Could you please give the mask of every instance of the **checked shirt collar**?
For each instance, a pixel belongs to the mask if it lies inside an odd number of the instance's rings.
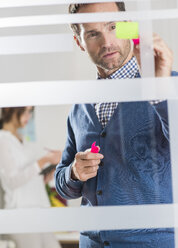
[[[105,79],[119,79],[130,78],[134,78],[138,76],[139,74],[139,70],[136,58],[134,57],[132,57],[125,65],[118,70],[112,74],[107,78]],[[103,129],[104,128],[112,116],[114,112],[118,105],[118,103],[116,102],[111,102],[109,103],[99,103],[95,104],[95,110],[99,121],[102,125]],[[98,79],[102,80],[100,79],[102,79],[98,74]]]

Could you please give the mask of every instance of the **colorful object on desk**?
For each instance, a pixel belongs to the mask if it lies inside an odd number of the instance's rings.
[[[96,146],[96,142],[94,142],[91,147],[91,152],[94,153],[98,153],[99,151],[99,147]]]
[[[119,39],[138,39],[139,37],[139,33],[138,22],[117,22],[116,25],[116,37]]]
[[[66,207],[67,205],[67,201],[61,197],[60,196],[56,191],[57,190],[53,187],[51,187],[47,184],[46,183],[46,188],[48,195],[51,205],[51,207]]]

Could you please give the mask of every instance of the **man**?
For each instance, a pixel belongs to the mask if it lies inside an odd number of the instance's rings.
[[[73,107],[68,119],[68,135],[65,149],[63,154],[61,163],[57,167],[55,176],[56,182],[56,188],[60,195],[67,199],[77,198],[82,196],[82,206],[91,206],[129,205],[148,204],[172,203],[172,195],[171,172],[169,142],[168,128],[167,105],[166,101],[159,101],[155,102],[141,102],[80,104]],[[116,38],[115,29],[116,27],[114,22],[104,23],[97,23],[72,24],[75,41],[82,51],[86,51],[97,68],[98,74],[98,79],[110,79],[131,78],[140,77],[139,67],[136,58],[133,53],[132,45],[130,40],[120,40]],[[95,248],[107,247],[120,248],[143,248],[147,247],[162,248],[174,248],[174,234],[173,229],[153,229],[89,232],[85,232],[81,233],[80,242],[80,248],[90,247]],[[155,75],[161,77],[171,75],[172,61],[172,53],[165,43],[158,35],[154,34],[153,39],[154,43],[155,63]],[[69,8],[70,13],[108,12],[121,11],[125,10],[124,3],[109,2],[111,3],[71,4]],[[90,145],[95,141],[100,146],[100,153],[91,153]],[[134,53],[139,54],[137,48]]]

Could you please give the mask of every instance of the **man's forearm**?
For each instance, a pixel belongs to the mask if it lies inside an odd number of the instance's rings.
[[[73,165],[66,166],[68,167],[63,167],[63,166],[59,164],[56,169],[55,178],[56,189],[57,191],[63,198],[68,199],[74,199],[78,198],[82,196],[82,192],[83,182],[82,182],[78,180],[76,181],[71,178],[71,166]]]

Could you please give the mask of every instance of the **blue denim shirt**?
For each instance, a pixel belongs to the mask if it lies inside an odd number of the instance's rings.
[[[74,105],[68,118],[68,133],[66,145],[63,153],[61,162],[57,167],[55,175],[56,183],[56,189],[61,196],[67,199],[74,199],[82,196],[82,206],[89,206],[133,205],[144,204],[151,204],[172,203],[172,187],[168,123],[167,102],[165,101],[153,106],[148,102],[129,102],[119,103],[118,106],[104,130],[99,122],[95,112],[94,104],[84,104]],[[173,229],[144,229],[140,230],[130,230],[102,231],[98,232],[92,231],[83,233],[99,246],[89,246],[89,241],[82,247],[101,247],[106,239],[109,243],[110,247],[127,247],[127,244],[134,248],[141,247],[167,247],[174,247]],[[76,153],[88,149],[95,140],[100,147],[100,151],[104,156],[102,164],[99,168],[97,176],[85,182],[78,181],[74,181],[70,178],[71,166]],[[171,75],[178,75],[175,72]]]

